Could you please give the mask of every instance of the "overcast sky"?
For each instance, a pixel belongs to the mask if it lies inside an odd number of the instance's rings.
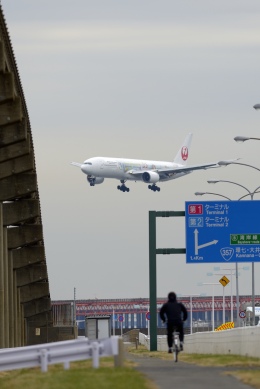
[[[109,156],[172,161],[187,133],[194,133],[189,164],[196,164],[240,157],[242,162],[260,167],[260,142],[252,140],[239,145],[233,139],[237,134],[260,138],[260,112],[253,109],[253,105],[260,102],[260,0],[160,0],[133,0],[129,1],[109,0],[37,0],[2,0],[3,7],[29,111],[34,145],[49,279],[52,299],[72,299],[75,286],[77,299],[149,297],[148,216],[149,210],[184,210],[186,201],[200,200],[193,193],[199,191],[220,193],[235,200],[247,192],[233,184],[220,183],[213,186],[207,183],[208,179],[215,178],[235,181],[252,191],[260,185],[260,171],[242,166],[235,166],[193,173],[183,178],[160,184],[161,193],[149,191],[146,184],[129,182],[130,192],[124,193],[117,190],[118,181],[106,179],[102,185],[90,187],[80,169],[70,165],[71,161],[81,162],[93,156]],[[198,283],[218,282],[220,275],[206,276],[216,266],[234,268],[234,264],[186,264],[185,255],[157,255],[157,295],[164,298],[171,289],[182,295],[212,293],[212,286],[198,286]],[[157,247],[185,247],[184,217],[174,220],[157,219]],[[239,287],[241,294],[251,294],[251,264],[249,270],[240,270]],[[255,294],[260,294],[260,264],[255,264]],[[216,196],[206,195],[203,200],[221,200]],[[229,294],[231,289],[229,284],[224,293]],[[222,295],[221,286],[215,293]],[[228,278],[230,270],[224,272]]]

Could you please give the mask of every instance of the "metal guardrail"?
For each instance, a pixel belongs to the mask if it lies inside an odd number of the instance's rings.
[[[12,370],[24,368],[40,367],[42,372],[48,372],[48,365],[62,363],[64,364],[64,369],[69,369],[70,365],[70,362],[75,361],[91,359],[93,368],[99,368],[99,358],[109,356],[119,356],[119,336],[111,336],[110,338],[104,339],[90,340],[87,338],[80,338],[73,340],[30,346],[8,349],[0,349],[0,371]]]

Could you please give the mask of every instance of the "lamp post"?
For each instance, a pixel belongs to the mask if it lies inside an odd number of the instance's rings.
[[[231,200],[231,199],[223,195],[217,193],[207,192],[195,192],[194,194],[197,196],[202,196],[206,194],[215,195],[225,198],[229,200]]]
[[[233,275],[237,275],[237,270],[236,268],[234,273],[234,269],[221,269],[218,267],[214,267],[215,272],[216,271],[221,270],[227,270],[231,272],[226,274],[229,275],[231,279],[231,295],[230,293],[231,299],[231,322],[235,321],[234,320],[233,315],[233,291],[232,284],[233,286],[232,277]],[[211,275],[216,274],[214,275],[219,275],[223,276],[223,273],[208,273],[208,275]],[[223,288],[223,297],[224,295],[224,286]],[[236,304],[237,308],[238,308],[238,304]],[[237,323],[238,321],[238,316],[237,318]],[[238,309],[237,310],[238,313]],[[223,298],[224,300],[224,297]]]
[[[228,197],[218,193],[212,192],[195,192],[194,194],[197,196],[210,195],[220,196],[221,197],[226,198],[226,199],[231,201],[232,200]],[[252,194],[253,195],[259,193],[260,193],[260,191],[257,190],[260,188],[260,186],[256,188],[252,193],[248,193],[245,195],[241,196],[238,200],[238,201],[243,199],[248,196]]]
[[[222,319],[224,325],[225,322],[225,288],[223,285],[223,296],[222,311]],[[217,275],[222,275],[224,274],[216,273],[208,272],[210,273],[207,273],[208,276]],[[232,285],[231,287],[231,292],[232,290]]]
[[[252,262],[252,301],[253,319],[253,325],[255,325],[255,302],[254,283],[254,262]],[[260,140],[260,138],[249,137],[249,138],[239,136],[241,137],[234,137],[235,141],[243,141],[252,139],[253,140]],[[251,165],[239,163],[235,163],[235,164],[239,164],[253,168],[259,171],[260,171],[260,169],[257,168]],[[258,103],[253,106],[254,109],[259,110],[260,108],[260,104]],[[259,189],[259,187],[254,190],[253,195],[256,193],[257,189]],[[244,140],[241,140],[241,138],[244,138]],[[253,196],[251,198],[253,201]],[[219,162],[224,162],[222,161],[221,161]]]
[[[250,167],[259,171],[260,171],[260,169],[252,165],[239,162],[224,160],[222,160],[218,162],[218,165],[223,166],[227,166],[232,164],[237,165],[245,166]],[[253,139],[252,137],[251,139]]]
[[[253,317],[253,325],[255,325],[255,285],[254,266],[254,262],[252,262],[252,297]],[[209,180],[208,183],[215,183],[222,182],[229,183],[240,186],[241,187],[245,189],[249,193],[246,195],[250,195],[252,201],[254,196],[254,195],[259,187],[259,186],[252,192],[251,192],[244,186],[235,182],[227,180]],[[232,164],[245,166],[253,168],[259,171],[260,171],[260,169],[254,166],[247,164],[237,162],[223,161],[219,161],[219,165],[222,166],[226,166]]]
[[[241,136],[237,136],[233,139],[237,142],[244,142],[248,140],[260,140],[260,138],[250,137]]]
[[[220,284],[218,283],[199,283],[198,286],[207,285],[212,285],[212,331],[214,331],[215,322],[214,319],[214,286],[216,285],[220,286]]]
[[[194,333],[193,332],[193,324],[192,317],[193,313],[192,306],[192,298],[195,297],[202,296],[198,294],[194,294],[196,295],[187,295],[189,297],[190,301],[190,334]],[[182,295],[182,297],[185,296],[185,295]],[[178,297],[180,296],[179,294]]]
[[[239,295],[238,278],[238,266],[236,261],[235,265],[236,269],[236,305],[237,319],[237,323],[238,325],[239,309]],[[231,199],[229,197],[221,195],[221,194],[210,192],[195,192],[195,195],[199,195],[210,194],[226,198],[227,200],[231,201]],[[215,183],[220,181],[214,180],[208,180],[208,183]],[[233,308],[232,310],[232,316],[233,314]],[[228,181],[220,180],[226,182]],[[241,199],[240,197],[239,201]],[[223,293],[224,295],[224,290]]]
[[[222,182],[227,183],[231,183],[235,185],[239,186],[246,190],[251,197],[251,201],[253,198],[253,193],[249,191],[246,187],[238,183],[232,181],[226,180],[208,180],[207,182],[210,184],[220,183]]]

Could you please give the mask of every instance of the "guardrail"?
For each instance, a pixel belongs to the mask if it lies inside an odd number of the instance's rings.
[[[99,368],[99,358],[109,356],[118,356],[120,351],[118,336],[111,336],[110,338],[104,339],[90,340],[87,338],[80,338],[73,340],[22,347],[9,349],[0,349],[0,371],[12,370],[24,368],[40,367],[42,372],[48,372],[48,365],[60,363],[64,363],[64,369],[69,369],[70,365],[70,362],[75,361],[91,359],[93,368]]]

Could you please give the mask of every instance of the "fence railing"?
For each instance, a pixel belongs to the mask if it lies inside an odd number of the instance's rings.
[[[23,368],[40,367],[42,372],[47,372],[48,368],[48,365],[60,363],[64,363],[64,369],[69,369],[70,365],[70,362],[75,361],[91,359],[93,368],[99,368],[99,357],[113,356],[118,357],[121,347],[119,347],[119,336],[111,336],[110,338],[104,339],[90,340],[87,338],[80,338],[73,340],[22,347],[0,350],[0,371],[20,369]]]

